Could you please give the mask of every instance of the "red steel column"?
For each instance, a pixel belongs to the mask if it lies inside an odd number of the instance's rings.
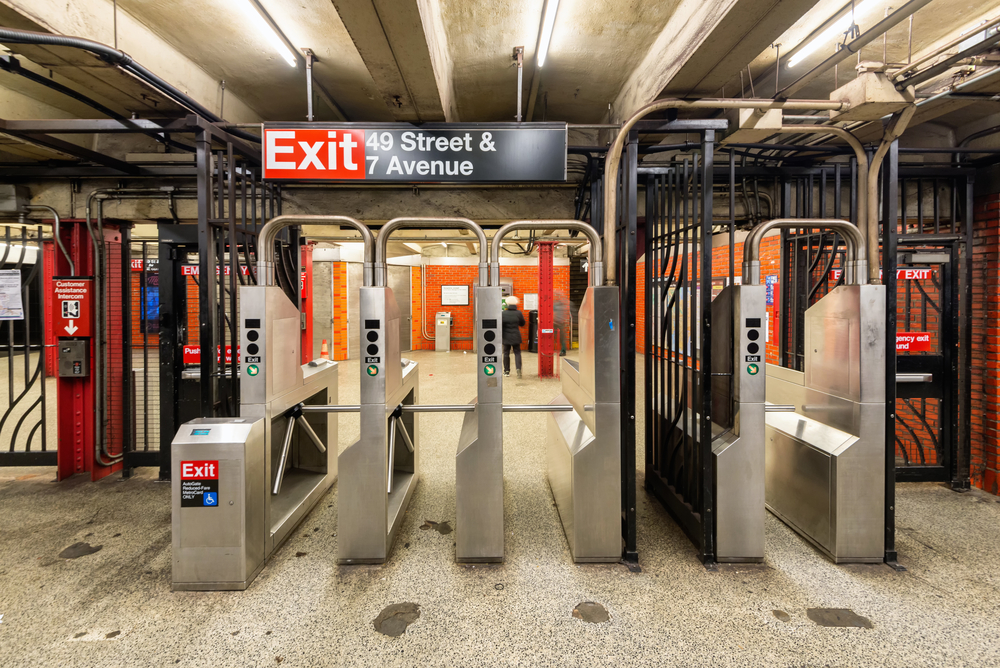
[[[538,322],[538,374],[540,378],[554,377],[554,345],[555,341],[554,328],[554,281],[553,252],[556,242],[537,242],[539,259],[538,272],[539,297]]]
[[[82,378],[57,378],[57,480],[63,480],[77,473],[90,472],[94,467],[94,451],[95,407],[93,373],[95,363],[92,337],[89,343],[89,359],[91,374]],[[83,220],[61,220],[61,237],[64,245],[75,262],[76,277],[93,277],[94,261],[91,241]],[[58,248],[55,252],[54,277],[70,277],[69,264]],[[55,317],[57,305],[53,304],[47,317],[47,329],[54,330],[59,319]],[[56,278],[48,289],[48,295],[54,295]],[[91,307],[96,306],[96,294],[90,300]],[[59,351],[55,348],[52,354],[57,360]],[[52,336],[59,337],[60,332],[54,331]],[[91,312],[91,322],[95,321]]]

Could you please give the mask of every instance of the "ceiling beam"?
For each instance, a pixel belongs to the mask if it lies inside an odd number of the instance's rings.
[[[457,121],[456,101],[452,87],[452,66],[439,8],[434,0],[331,0],[393,117],[401,122]]]
[[[709,3],[702,0],[683,0],[638,67],[630,75],[613,103],[610,120],[620,120],[628,117],[639,108],[661,96],[679,97],[715,94],[721,86],[811,8],[818,0],[715,0]]]
[[[135,176],[140,174],[142,170],[137,166],[46,134],[19,131],[8,128],[6,120],[0,119],[0,133],[23,140],[29,143],[49,149],[106,167],[112,168],[124,174]]]

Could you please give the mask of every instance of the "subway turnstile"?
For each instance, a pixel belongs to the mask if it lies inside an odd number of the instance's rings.
[[[361,346],[360,393],[360,439],[344,450],[339,457],[340,481],[338,487],[338,564],[381,563],[386,560],[419,479],[419,444],[418,417],[414,412],[403,413],[399,406],[418,402],[418,366],[416,362],[401,359],[399,345],[399,312],[391,288],[366,286],[360,288]]]
[[[548,405],[546,448],[548,479],[574,562],[616,562],[622,558],[621,499],[621,454],[619,325],[620,309],[618,287],[601,285],[603,278],[602,246],[600,237],[591,225],[572,220],[530,220],[511,222],[500,228],[492,239],[490,256],[491,284],[500,288],[499,253],[502,239],[513,231],[561,229],[583,233],[590,241],[590,282],[579,312],[579,364],[566,360],[561,372],[563,392]]]
[[[764,414],[765,386],[764,359],[765,307],[765,287],[758,285],[727,286],[712,302],[712,322],[720,325],[713,330],[712,351],[712,454],[716,508],[716,560],[723,562],[758,562],[764,559],[765,481]]]
[[[241,414],[239,418],[207,418],[186,422],[179,430],[172,449],[173,487],[173,589],[178,590],[245,589],[268,559],[329,489],[337,478],[337,418],[321,414],[302,415],[301,405],[325,405],[337,402],[337,363],[321,359],[300,366],[299,311],[279,287],[247,286],[240,287],[241,348]]]
[[[836,562],[881,562],[884,558],[885,486],[885,418],[886,298],[884,285],[868,285],[865,240],[850,222],[820,219],[771,220],[755,229],[745,243],[744,279],[751,284],[760,283],[759,244],[765,233],[774,228],[817,227],[836,231],[844,238],[847,248],[844,272],[848,284],[835,287],[806,311],[804,319],[805,349],[804,372],[766,364],[765,451],[765,496],[767,508]]]
[[[795,413],[769,413],[766,417],[766,494],[767,508],[836,562],[880,562],[884,559],[885,483],[885,285],[848,285],[835,288],[805,312],[805,372],[767,365],[767,401],[795,406]]]
[[[616,286],[588,287],[579,312],[579,364],[565,359],[561,372],[563,393],[553,400],[553,404],[572,404],[574,411],[549,413],[547,420],[547,466],[548,478],[574,561],[579,562],[612,562],[622,560],[621,509],[621,462],[619,352],[619,293]]]
[[[476,286],[475,293],[477,356],[477,395],[474,411],[465,413],[456,458],[456,560],[462,562],[503,562],[504,554],[503,436],[502,376],[499,363],[501,340],[501,288]]]

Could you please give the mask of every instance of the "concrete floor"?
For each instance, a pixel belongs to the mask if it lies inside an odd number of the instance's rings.
[[[50,469],[0,469],[0,664],[7,666],[495,666],[502,665],[857,666],[1000,666],[1000,575],[990,559],[1000,553],[1000,499],[975,491],[960,495],[936,484],[899,485],[897,547],[907,571],[898,573],[883,565],[835,566],[770,515],[767,520],[767,563],[707,570],[696,560],[694,548],[657,502],[638,491],[640,574],[619,565],[573,565],[545,479],[543,414],[508,414],[505,418],[507,561],[503,566],[456,566],[452,534],[420,529],[425,520],[454,522],[454,454],[461,415],[436,414],[421,417],[423,476],[389,562],[382,566],[336,566],[336,486],[244,593],[171,593],[170,486],[155,482],[151,470],[125,481],[115,477],[93,485],[81,476],[57,485]],[[420,364],[423,402],[466,403],[475,392],[467,354],[412,353]],[[512,403],[545,403],[558,392],[559,382],[535,379],[536,357],[525,354],[526,378],[505,384],[505,399]],[[375,632],[372,622],[387,605],[408,602],[420,604],[420,617],[397,639]],[[809,619],[809,608],[848,608],[871,621],[872,628],[828,628]],[[588,600],[603,604],[611,620],[593,625],[571,616],[575,606]],[[357,363],[341,365],[341,402],[357,402]],[[102,549],[75,559],[59,558],[60,551],[79,541]],[[340,448],[357,435],[357,418],[343,416]]]

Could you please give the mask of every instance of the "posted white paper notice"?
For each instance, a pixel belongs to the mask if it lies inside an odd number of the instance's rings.
[[[17,270],[0,270],[0,320],[24,320],[21,290],[21,272]]]

